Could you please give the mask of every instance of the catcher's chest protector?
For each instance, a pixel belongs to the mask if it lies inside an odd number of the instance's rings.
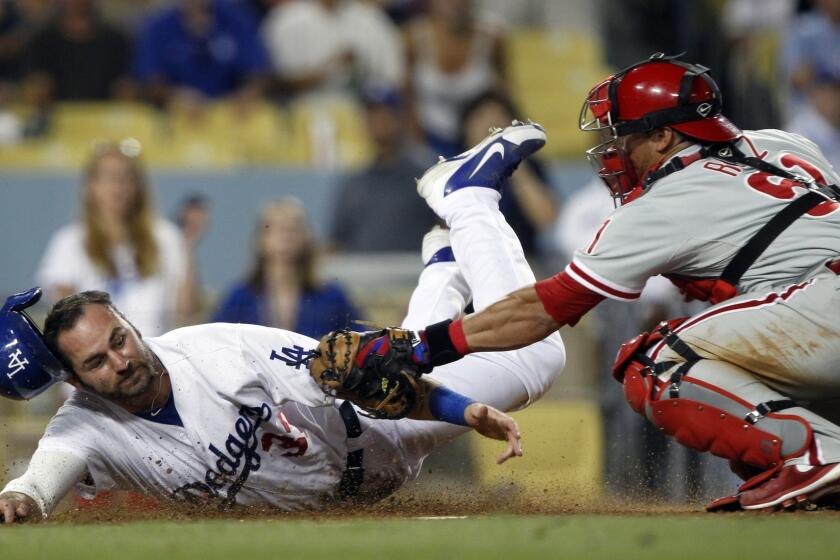
[[[664,338],[674,344],[673,340],[657,331],[652,335],[645,332],[621,346],[613,371],[614,375],[623,385],[625,397],[632,409],[644,416],[662,431],[670,435],[683,445],[699,451],[707,451],[732,461],[764,469],[779,467],[786,459],[799,456],[808,450],[813,440],[812,428],[804,419],[794,415],[780,414],[774,411],[795,406],[792,401],[773,401],[755,406],[724,390],[690,375],[692,371],[699,372],[705,367],[714,367],[714,361],[699,358],[695,361],[656,364],[644,353]]]

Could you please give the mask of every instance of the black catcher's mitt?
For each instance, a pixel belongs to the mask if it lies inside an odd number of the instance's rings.
[[[350,401],[364,410],[372,417],[383,419],[398,419],[406,416],[418,408],[423,401],[425,384],[420,381],[421,372],[412,359],[414,332],[398,328],[387,328],[378,331],[356,332],[345,329],[332,332],[322,337],[309,366],[310,374],[326,393]]]

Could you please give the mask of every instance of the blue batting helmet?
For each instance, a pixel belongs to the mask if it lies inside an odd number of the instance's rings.
[[[33,398],[55,383],[66,379],[69,374],[59,360],[46,346],[39,330],[33,321],[24,313],[25,309],[37,303],[41,296],[41,289],[37,287],[8,297],[0,312],[0,395],[17,400]]]

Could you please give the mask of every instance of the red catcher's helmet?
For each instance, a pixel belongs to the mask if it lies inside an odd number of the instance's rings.
[[[718,86],[708,74],[708,67],[684,63],[658,53],[648,60],[633,65],[595,86],[590,92],[582,108],[580,126],[581,130],[598,130],[611,129],[616,137],[639,132],[648,132],[666,126],[670,127],[689,137],[706,142],[731,142],[742,135],[741,130],[721,114],[722,99]]]
[[[705,67],[675,60],[679,55],[669,58],[658,52],[645,61],[633,65],[600,83],[589,92],[581,110],[579,128],[585,131],[601,131],[601,142],[586,152],[588,158],[615,198],[623,204],[631,199],[628,195],[639,188],[637,173],[620,137],[636,133],[646,133],[667,126],[697,141],[711,143],[732,142],[742,135],[741,130],[721,114],[721,93]]]

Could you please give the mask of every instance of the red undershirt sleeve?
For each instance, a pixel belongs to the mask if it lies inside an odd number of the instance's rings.
[[[565,325],[573,326],[590,310],[606,298],[591,290],[574,280],[565,272],[561,272],[549,278],[535,283],[535,290],[545,310],[560,326]]]

